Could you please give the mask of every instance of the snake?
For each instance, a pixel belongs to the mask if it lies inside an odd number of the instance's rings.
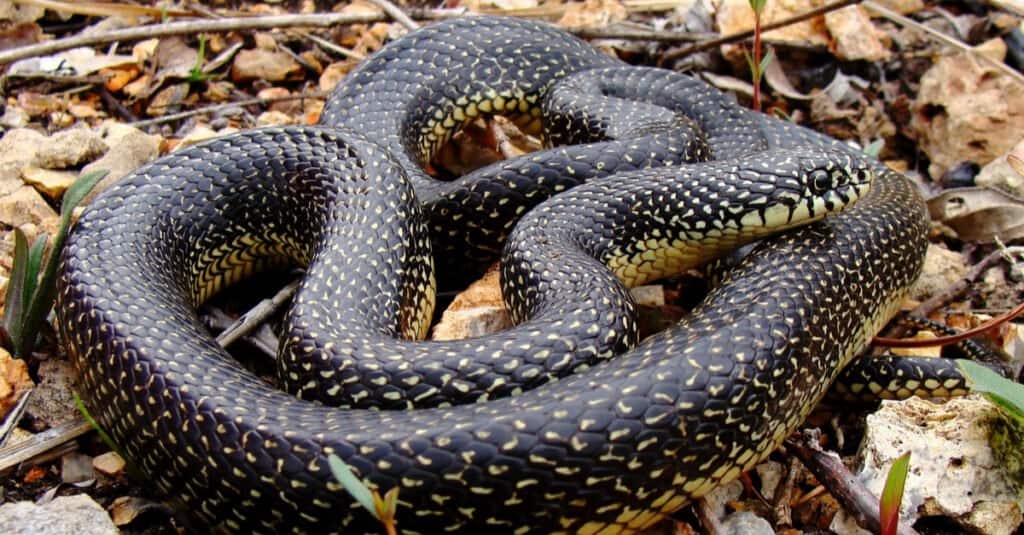
[[[921,270],[928,224],[922,200],[909,180],[843,143],[774,117],[749,111],[695,77],[666,70],[627,65],[544,23],[497,17],[462,17],[426,26],[386,45],[345,78],[327,101],[319,125],[256,128],[191,146],[144,165],[98,196],[78,219],[61,255],[56,308],[58,331],[79,376],[81,396],[89,412],[158,490],[172,497],[207,530],[233,532],[374,533],[381,525],[332,475],[327,457],[336,456],[380,494],[398,487],[397,523],[407,533],[477,532],[614,534],[640,532],[759,463],[799,425],[845,367],[896,309]],[[222,289],[257,272],[299,265],[306,273],[281,326],[278,387],[242,366],[212,340],[196,308]],[[425,343],[438,282],[500,255],[502,287],[518,326],[488,338]],[[694,266],[755,240],[754,249],[726,271],[695,310],[677,324],[640,342],[636,333],[635,304],[622,283],[635,285]],[[426,171],[431,158],[468,120],[500,113],[549,142],[552,148],[493,164],[453,180],[439,180]]]

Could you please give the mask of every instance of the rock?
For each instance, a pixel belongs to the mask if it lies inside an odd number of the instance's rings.
[[[34,167],[27,167],[22,172],[22,177],[25,183],[34,186],[36,190],[43,194],[52,201],[58,201],[63,195],[66,190],[77,178],[77,174],[70,172],[45,169]]]
[[[880,61],[889,59],[891,55],[889,48],[884,41],[886,35],[874,26],[868,13],[862,6],[853,5],[827,13],[824,17],[825,25],[835,42],[835,54],[840,60],[849,61],[863,60],[868,61]]]
[[[758,464],[755,469],[761,482],[761,495],[770,499],[774,496],[778,485],[786,475],[784,466],[778,462],[769,460]]]
[[[36,189],[31,186],[24,185],[13,192],[0,198],[0,223],[12,227],[19,227],[29,224],[35,225],[43,230],[52,234],[58,228],[58,214],[49,206]]]
[[[233,60],[231,72],[232,80],[236,82],[252,80],[265,80],[271,82],[276,82],[285,80],[292,76],[301,74],[302,68],[290,55],[280,52],[260,49],[240,50]]]
[[[45,136],[34,130],[23,128],[9,130],[0,140],[0,196],[11,194],[23,185],[22,176],[22,171],[27,167],[36,165],[36,156],[37,148],[45,141]]]
[[[114,121],[105,121],[96,130],[110,149],[102,157],[83,167],[82,173],[86,173],[96,170],[107,170],[108,174],[93,190],[83,202],[83,206],[91,201],[98,194],[135,169],[159,156],[159,149],[161,140],[159,136],[149,135],[134,127]]]
[[[947,516],[967,531],[998,535],[1011,535],[1021,522],[1022,498],[1014,489],[1002,465],[989,445],[990,423],[998,417],[997,408],[977,395],[938,403],[918,398],[895,402],[883,401],[880,410],[867,417],[864,439],[859,450],[860,466],[859,477],[874,494],[880,495],[890,466],[896,458],[909,451],[911,455],[909,472],[901,509],[901,517],[912,523],[921,516]]]
[[[1005,73],[965,52],[941,57],[922,77],[920,87],[912,108],[913,113],[912,126],[917,133],[923,150],[927,153],[931,162],[929,172],[932,177],[940,177],[948,167],[967,160],[983,165],[1010,151],[1013,146],[1021,141],[1024,130],[1024,87]],[[1003,54],[998,54],[1001,61],[1006,46],[1000,40],[988,47],[1002,47]]]
[[[834,532],[838,535],[872,535],[871,532],[860,527],[856,522],[853,517],[846,513],[845,510],[839,510],[833,518],[827,529]]]
[[[257,127],[288,125],[295,124],[295,120],[292,116],[280,111],[271,110],[261,113],[258,117],[256,123]]]
[[[349,72],[360,63],[355,60],[345,60],[328,65],[320,75],[318,83],[320,91],[331,91],[345,76]]]
[[[165,86],[157,92],[152,98],[149,105],[146,109],[146,114],[150,116],[161,116],[166,114],[179,112],[187,104],[186,100],[190,93],[190,84],[186,82],[182,82]]]
[[[61,456],[61,477],[63,482],[71,484],[85,482],[95,480],[96,476],[92,466],[92,457],[78,452],[72,452]]]
[[[92,466],[95,471],[112,478],[117,478],[123,475],[126,466],[126,462],[117,452],[111,451],[100,455],[92,459]]]
[[[24,128],[28,124],[30,117],[25,111],[16,105],[8,104],[5,109],[2,116],[0,116],[0,126],[11,129]]]
[[[726,507],[729,503],[737,501],[743,493],[743,485],[741,481],[737,479],[725,485],[718,486],[703,497],[707,505],[710,512],[714,514],[716,518],[721,519],[726,516]]]
[[[563,14],[557,24],[559,27],[572,28],[603,28],[622,21],[628,17],[628,12],[624,5],[617,0],[585,0],[581,2],[574,2],[566,4]]]
[[[1001,156],[983,167],[975,178],[975,183],[979,186],[995,188],[1020,197],[1024,197],[1024,176],[1008,162],[1009,155],[1024,154],[1024,137],[1008,153]]]
[[[720,533],[723,535],[775,535],[775,532],[770,523],[766,520],[748,511],[741,511],[730,514],[722,523]]]
[[[922,274],[910,290],[909,297],[916,300],[923,300],[943,291],[951,285],[966,276],[968,269],[968,261],[963,255],[934,244],[929,244],[924,263]]]
[[[8,503],[0,506],[0,525],[4,526],[4,532],[9,535],[118,535],[119,532],[104,509],[87,495],[79,495],[59,497],[43,505],[38,505],[27,501]]]
[[[72,365],[66,361],[48,359],[40,362],[38,374],[40,381],[29,400],[28,410],[35,418],[48,427],[53,427],[77,419],[80,415],[73,396],[74,374]]]
[[[33,388],[34,384],[28,373],[28,369],[24,360],[14,358],[5,350],[0,347],[0,422],[4,419],[19,401],[26,390]]]
[[[630,293],[637,305],[643,306],[660,307],[665,305],[665,298],[664,287],[660,285],[643,285],[630,289]]]
[[[892,10],[902,14],[906,14],[918,12],[925,8],[924,0],[877,0],[877,3]]]
[[[512,321],[504,306],[500,288],[500,271],[493,268],[479,280],[475,282],[457,296],[443,314],[441,319],[433,329],[431,339],[436,340],[448,340],[461,339],[495,333],[512,326]]]
[[[92,161],[106,153],[109,146],[102,140],[100,136],[88,128],[82,128],[73,128],[59,132],[42,141],[36,154],[36,162],[39,167],[50,169],[65,169],[81,165]]]
[[[221,134],[211,128],[207,125],[200,123],[194,126],[180,141],[174,149],[177,150],[210,139],[220,136]]]

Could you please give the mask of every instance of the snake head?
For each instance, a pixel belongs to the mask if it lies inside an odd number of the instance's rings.
[[[766,161],[772,162],[773,171],[762,176],[769,176],[772,183],[758,186],[769,193],[762,198],[761,210],[747,216],[750,220],[742,223],[762,226],[759,233],[769,234],[809,223],[846,209],[867,194],[875,174],[871,160],[836,150],[794,151],[780,151],[767,157]]]

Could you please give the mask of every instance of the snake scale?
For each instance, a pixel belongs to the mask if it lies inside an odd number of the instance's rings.
[[[891,314],[920,269],[926,243],[924,206],[909,181],[830,138],[740,107],[693,77],[657,69],[630,67],[545,24],[500,18],[461,18],[428,26],[386,46],[347,77],[329,99],[320,126],[256,129],[190,147],[142,167],[99,196],[81,217],[64,250],[57,303],[58,328],[81,376],[81,394],[90,412],[148,477],[211,530],[242,532],[376,532],[380,525],[332,478],[325,457],[334,453],[381,491],[400,486],[398,526],[405,532],[628,533],[645,528],[763,460],[799,424],[843,368]],[[308,269],[282,330],[281,378],[290,396],[246,370],[213,342],[194,309],[222,287],[257,271],[295,264]],[[433,308],[434,263],[442,280],[465,264],[495,257],[505,241],[503,290],[520,325],[494,337],[443,343],[421,342]],[[637,284],[725,253],[740,244],[816,219],[808,226],[765,239],[733,268],[687,319],[637,345],[633,301],[617,280]],[[498,163],[453,181],[434,180],[422,170],[438,147],[469,119],[501,112],[556,145],[574,143]]]

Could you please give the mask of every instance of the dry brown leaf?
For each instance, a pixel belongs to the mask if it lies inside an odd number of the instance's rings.
[[[998,238],[1004,242],[1024,237],[1024,199],[994,189],[978,187],[948,189],[928,200],[929,211],[932,219],[944,223],[955,231],[961,239],[980,242],[991,242]]]

